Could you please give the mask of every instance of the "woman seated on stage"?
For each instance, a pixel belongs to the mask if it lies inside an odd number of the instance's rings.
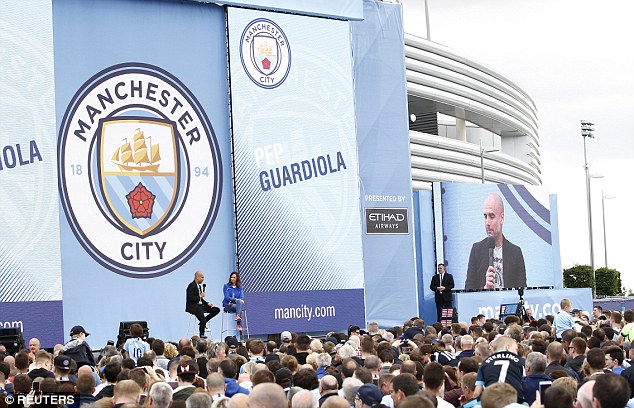
[[[244,307],[243,292],[239,275],[237,272],[231,272],[228,283],[224,284],[223,289],[224,296],[223,303],[224,309],[228,312],[236,312],[237,330],[241,330],[241,313]]]

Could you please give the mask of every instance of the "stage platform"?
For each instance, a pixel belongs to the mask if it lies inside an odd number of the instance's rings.
[[[592,292],[590,288],[566,288],[564,289],[524,289],[524,296],[525,308],[537,319],[543,318],[549,314],[553,315],[560,311],[560,301],[564,298],[571,300],[573,308],[591,312],[593,307]],[[455,293],[453,306],[457,309],[459,321],[470,322],[471,317],[482,313],[487,318],[499,318],[500,304],[518,303],[520,299],[517,288],[512,290],[489,290]]]

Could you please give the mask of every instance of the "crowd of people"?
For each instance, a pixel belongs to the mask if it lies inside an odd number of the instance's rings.
[[[346,333],[332,332],[319,339],[286,331],[267,340],[252,338],[243,343],[231,336],[219,342],[197,336],[172,343],[156,338],[143,338],[143,328],[132,325],[129,339],[119,348],[106,345],[94,359],[86,342],[88,334],[82,326],[73,327],[69,343],[55,346],[52,353],[41,349],[37,338],[29,340],[28,348],[11,354],[0,345],[0,408],[55,406],[109,408],[153,407],[158,408],[264,407],[271,408],[355,407],[424,408],[474,407],[495,408],[524,406],[554,408],[619,408],[634,405],[634,363],[631,359],[634,311],[604,311],[596,306],[591,316],[585,315],[564,299],[559,313],[540,320],[521,321],[518,316],[508,316],[502,321],[476,316],[468,323],[454,323],[449,328],[436,323],[427,326],[419,317],[408,320],[401,326],[380,330],[378,323],[370,323],[366,330],[351,325]],[[64,395],[70,398],[56,400],[37,398],[46,395]]]

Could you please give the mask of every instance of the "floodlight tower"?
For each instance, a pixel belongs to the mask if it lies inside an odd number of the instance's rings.
[[[594,257],[592,222],[591,201],[591,197],[590,176],[587,158],[586,139],[589,138],[594,138],[593,132],[594,132],[593,123],[587,121],[581,120],[581,134],[583,138],[584,154],[584,165],[586,181],[587,203],[588,222],[589,234],[589,240],[590,258],[592,273],[594,277],[593,294],[596,294],[596,281]]]

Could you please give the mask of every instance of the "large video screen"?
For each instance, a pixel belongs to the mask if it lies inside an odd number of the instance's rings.
[[[548,193],[543,187],[497,184],[476,184],[442,183],[442,216],[444,240],[444,256],[448,271],[454,275],[455,289],[484,289],[552,286],[554,281],[554,272],[552,258],[552,243],[549,198]]]

